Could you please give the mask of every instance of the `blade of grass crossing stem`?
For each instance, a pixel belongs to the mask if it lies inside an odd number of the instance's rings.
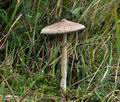
[[[54,50],[54,54],[53,58],[54,56],[54,61],[56,61],[58,54],[59,48],[60,47],[56,45]],[[55,76],[56,68],[56,64],[58,63],[54,63],[53,66],[53,71],[52,72],[53,76]]]

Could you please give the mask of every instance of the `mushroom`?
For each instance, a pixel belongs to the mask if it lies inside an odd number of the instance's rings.
[[[67,34],[72,33],[70,32],[75,32],[81,30],[85,28],[85,26],[78,23],[72,22],[65,19],[62,19],[61,21],[48,26],[42,29],[41,33],[44,34],[53,35],[58,36],[58,35],[62,36],[62,50],[61,65],[61,75],[60,86],[62,90],[62,91],[66,93],[66,87],[67,71],[67,46],[68,48],[67,39]]]

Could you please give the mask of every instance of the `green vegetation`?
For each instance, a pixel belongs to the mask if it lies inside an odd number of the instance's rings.
[[[74,35],[70,36],[68,40],[70,44],[68,50],[69,56],[69,60],[67,86],[67,99],[71,100],[75,99],[78,102],[115,102],[120,101],[120,37],[120,0],[0,0],[0,95],[13,95],[20,96],[22,99],[28,97],[36,102],[52,102],[53,98],[57,102],[60,96],[59,84],[60,78],[60,54],[61,48],[60,43],[58,44],[57,40],[53,37],[40,34],[41,29],[46,26],[53,23],[65,18],[69,20],[79,22],[85,25],[86,29],[78,35]]]

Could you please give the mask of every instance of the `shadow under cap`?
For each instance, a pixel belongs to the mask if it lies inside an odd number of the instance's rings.
[[[67,19],[62,19],[61,21],[48,26],[42,29],[41,33],[44,34],[48,34],[52,35],[55,34],[53,35],[58,34],[63,34],[77,31],[84,29],[86,27],[84,25],[70,21],[66,20]]]

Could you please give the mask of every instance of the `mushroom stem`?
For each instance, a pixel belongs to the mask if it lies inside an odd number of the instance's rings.
[[[62,44],[62,52],[61,65],[61,77],[60,86],[63,92],[66,93],[66,86],[67,72],[67,34],[65,34],[63,35]]]

